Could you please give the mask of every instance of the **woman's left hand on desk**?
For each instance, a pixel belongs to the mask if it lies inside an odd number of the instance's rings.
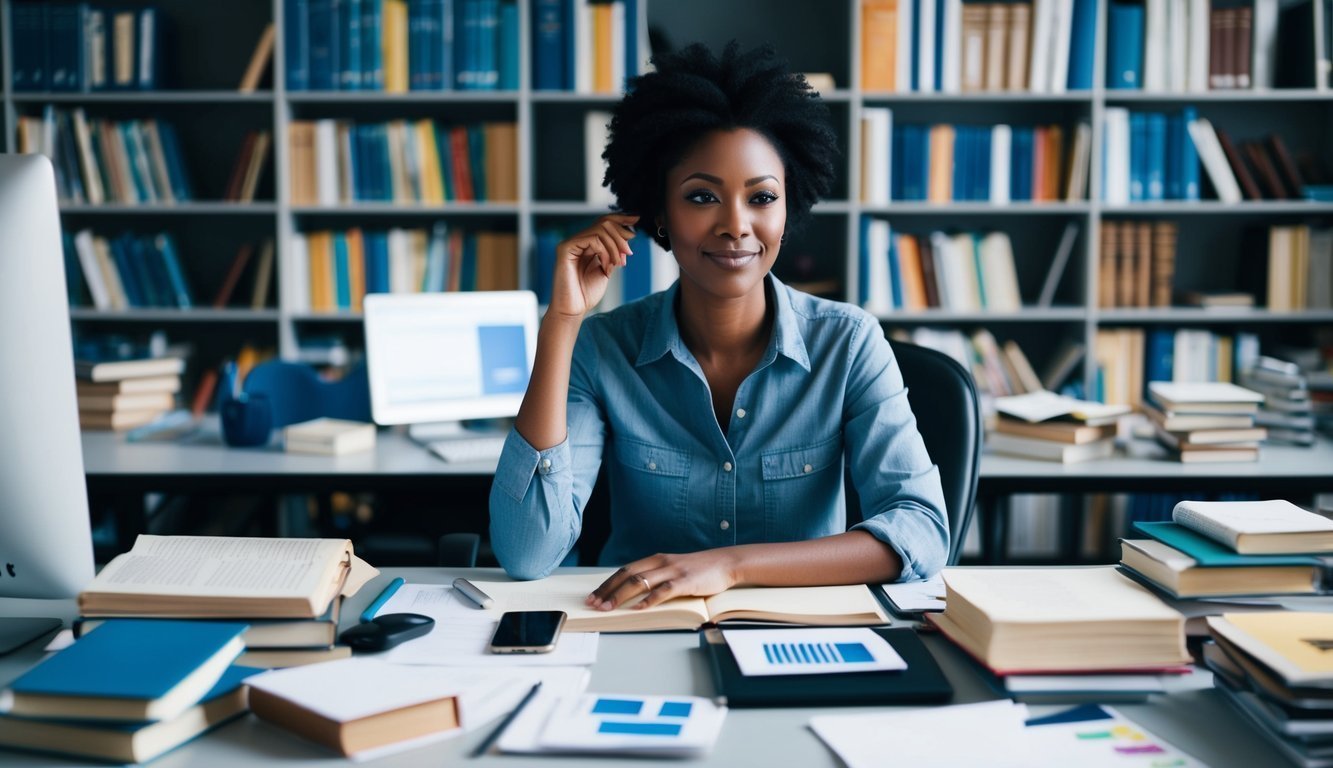
[[[643,597],[633,608],[650,607],[675,597],[686,596],[709,596],[723,592],[737,583],[736,557],[726,548],[683,554],[658,554],[628,564],[618,570],[589,595],[586,601],[589,606],[602,610],[611,610],[628,602]]]

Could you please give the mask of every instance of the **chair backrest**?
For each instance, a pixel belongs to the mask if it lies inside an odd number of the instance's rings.
[[[951,539],[948,564],[957,564],[974,511],[983,439],[983,426],[978,395],[972,375],[954,359],[939,351],[909,343],[893,341],[892,346],[908,392],[908,399],[917,421],[917,426],[932,460],[938,466],[945,499]]]
[[[371,421],[368,378],[364,364],[358,364],[338,381],[324,381],[309,364],[271,359],[256,366],[246,376],[243,387],[246,393],[266,393],[270,402],[273,429],[321,417],[328,417],[367,422]]]

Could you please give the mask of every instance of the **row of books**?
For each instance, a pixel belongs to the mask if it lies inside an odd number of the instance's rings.
[[[1140,89],[1151,92],[1202,92],[1212,89],[1329,88],[1328,0],[1305,0],[1288,4],[1277,0],[1255,0],[1238,3],[1203,0],[1148,0],[1139,3],[1111,1],[1108,13],[1106,87],[1113,89]]]
[[[1013,3],[964,3],[960,0],[867,0],[861,4],[861,82],[863,90],[907,92],[1028,91],[1035,93],[1057,93],[1069,90],[1088,90],[1092,88],[1097,0],[1036,0]]]
[[[365,294],[487,290],[515,290],[518,286],[517,238],[513,232],[469,232],[437,222],[431,230],[413,229],[322,231],[299,233],[291,239],[292,255],[291,305],[296,312],[360,311]]]
[[[193,189],[175,128],[169,121],[154,119],[117,121],[104,119],[87,119],[82,108],[59,110],[47,105],[42,117],[22,116],[18,119],[18,151],[26,153],[42,153],[51,158],[55,171],[58,196],[62,201],[74,203],[167,204],[192,200]]]
[[[79,305],[86,305],[85,292],[94,307],[104,310],[149,307],[189,309],[195,306],[195,299],[173,236],[169,233],[139,236],[127,233],[111,238],[94,235],[90,229],[73,233],[65,232],[63,239],[66,264],[74,268],[66,271],[71,294],[79,294]]]
[[[426,119],[409,122],[401,120],[375,124],[358,124],[348,120],[293,121],[289,126],[290,165],[292,176],[292,203],[298,205],[329,205],[360,201],[415,202],[433,204],[480,201],[513,201],[517,199],[517,131],[515,123],[493,122],[450,126]]]
[[[571,91],[583,93],[619,93],[627,79],[647,71],[650,51],[646,26],[639,23],[640,12],[645,0],[532,0],[532,82],[534,91]]]
[[[518,90],[519,13],[514,0],[284,0],[284,23],[287,89],[292,91],[365,90],[399,93],[411,91],[467,90]]]
[[[1079,122],[1070,133],[1060,125],[1032,126],[977,126],[942,124],[927,125],[905,124],[894,126],[891,111],[886,108],[866,108],[863,134],[862,200],[883,205],[895,200],[946,203],[953,201],[984,201],[1000,204],[1016,201],[1086,200],[1091,139],[1090,126]]]
[[[859,304],[872,314],[885,315],[897,309],[918,310],[935,307],[961,312],[978,311],[1017,312],[1022,305],[1012,243],[1004,231],[947,233],[938,231],[925,235],[895,233],[887,220],[866,216],[861,220]]]
[[[1100,224],[1100,247],[1098,259],[1098,306],[1103,307],[1171,306],[1178,231],[1177,222],[1162,220],[1148,221],[1104,220]]]
[[[1260,354],[1258,335],[1247,332],[1220,334],[1209,330],[1185,328],[1173,329],[1112,328],[1098,330],[1095,335],[1093,353],[1097,367],[1091,399],[1103,402],[1126,404],[1137,407],[1142,403],[1148,381],[1233,381],[1238,372],[1252,366]]]
[[[1147,201],[1200,199],[1200,177],[1198,152],[1191,134],[1198,119],[1196,108],[1188,107],[1177,113],[1143,112],[1109,106],[1104,112],[1103,199],[1112,204]]]
[[[1266,303],[1269,309],[1279,311],[1314,309],[1333,309],[1333,228],[1302,225],[1278,225],[1267,229],[1267,272]],[[1263,250],[1260,244],[1256,250]]]
[[[77,3],[21,2],[12,6],[12,84],[15,91],[42,91],[65,92],[116,90],[151,90],[160,87],[163,70],[162,43],[166,35],[163,27],[168,19],[155,7],[128,8]]]

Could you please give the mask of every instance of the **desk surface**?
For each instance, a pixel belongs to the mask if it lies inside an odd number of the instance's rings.
[[[1270,765],[1276,759],[1261,737],[1211,689],[1155,698],[1151,703],[1118,706],[1123,713],[1213,767]],[[673,695],[711,695],[712,685],[694,633],[603,635],[598,663],[594,667],[589,691]],[[785,709],[731,710],[717,745],[706,759],[688,764],[712,766],[841,766],[840,762],[806,727],[813,710]],[[238,765],[280,765],[294,767],[347,764],[319,748],[246,716],[157,760],[154,768],[233,768]],[[367,763],[376,766],[438,766],[459,763],[489,730],[485,727],[461,737]],[[954,703],[967,703],[994,698],[955,650],[941,638],[931,636],[925,640],[956,689]],[[399,574],[411,581],[448,583],[453,576],[470,572],[423,569],[388,569],[352,599],[342,614],[353,621],[388,579]],[[43,604],[35,601],[0,600],[0,615],[51,615],[57,605],[67,621],[75,611],[72,600]],[[41,657],[39,642],[0,660],[0,685],[8,682]],[[69,766],[70,762],[19,753],[0,752],[0,766]],[[508,757],[489,755],[482,759],[485,764],[533,765],[531,756]],[[541,765],[589,765],[587,758],[541,758]],[[820,708],[818,713],[871,712],[874,708]],[[597,766],[615,766],[633,761],[597,760]]]

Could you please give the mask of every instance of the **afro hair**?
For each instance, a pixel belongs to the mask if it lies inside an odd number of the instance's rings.
[[[665,176],[695,144],[710,132],[748,128],[761,134],[773,145],[784,165],[789,233],[795,231],[808,219],[813,204],[830,192],[836,173],[837,142],[826,105],[800,74],[794,74],[769,44],[743,53],[733,40],[718,58],[703,44],[693,44],[677,52],[654,57],[655,70],[633,79],[627,94],[614,109],[607,146],[602,156],[608,162],[604,182],[616,197],[619,210],[639,214],[641,226],[658,218],[665,209]],[[670,249],[668,240],[651,233],[662,247]]]

